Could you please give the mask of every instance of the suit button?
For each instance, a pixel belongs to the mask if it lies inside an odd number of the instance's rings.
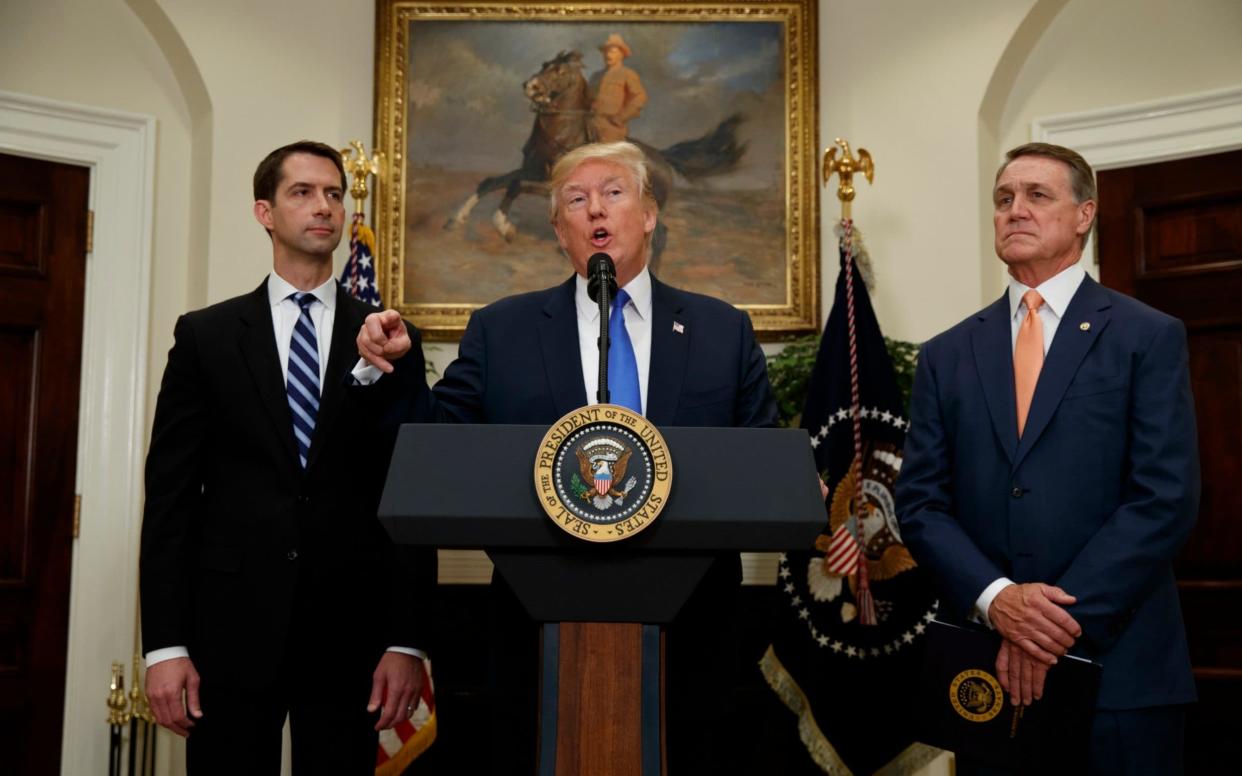
[[[1011,491],[1010,495],[1014,498],[1021,498],[1023,494],[1023,489],[1019,487],[1014,487]]]
[[[287,560],[294,561],[298,558],[298,554],[296,550],[290,550],[286,555]]]

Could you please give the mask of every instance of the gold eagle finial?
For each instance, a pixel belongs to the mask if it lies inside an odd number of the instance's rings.
[[[837,147],[830,147],[825,150],[822,165],[822,184],[827,185],[833,173],[837,173],[839,180],[837,195],[842,204],[842,220],[850,219],[851,215],[851,205],[856,193],[853,183],[853,174],[862,172],[869,184],[873,182],[874,174],[874,164],[871,154],[865,149],[859,147],[856,158],[851,152],[849,143],[841,138],[836,138],[836,143],[841,149],[841,159],[837,158]]]
[[[369,194],[367,180],[370,175],[380,176],[384,159],[383,154],[378,152],[371,157],[367,157],[362,141],[356,140],[350,142],[350,147],[339,150],[346,171],[352,178],[350,193],[354,200],[356,212],[363,213],[365,200]]]

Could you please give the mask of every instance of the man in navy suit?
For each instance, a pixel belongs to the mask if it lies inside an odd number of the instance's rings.
[[[647,262],[658,213],[641,150],[627,142],[585,145],[562,156],[551,172],[550,216],[560,244],[576,273],[558,287],[503,299],[474,313],[463,336],[457,357],[433,391],[438,419],[447,422],[551,425],[564,414],[595,401],[598,376],[599,309],[587,294],[587,260],[594,253],[607,252],[614,261],[619,292],[609,319],[617,327],[609,360],[611,402],[632,407],[660,426],[775,426],[778,418],[764,360],[747,315],[719,300],[666,286],[649,273]],[[672,772],[718,772],[728,768],[735,725],[723,718],[737,658],[730,650],[733,609],[730,601],[741,579],[737,554],[718,560],[669,632],[669,758]],[[519,702],[506,708],[497,725],[512,736],[513,751],[499,751],[506,771],[529,772],[535,737],[535,626],[507,620],[526,636],[505,646],[508,667],[497,668]],[[417,401],[421,376],[402,363],[410,344],[395,310],[370,315],[358,337],[359,352],[372,366],[354,373],[364,383],[382,371],[393,375],[378,380],[377,388],[395,401]]]
[[[1104,664],[1091,740],[1090,773],[1181,773],[1184,705],[1196,699],[1172,565],[1198,514],[1199,469],[1185,330],[1181,322],[1094,282],[1078,264],[1097,209],[1092,168],[1071,149],[1036,142],[1011,150],[997,175],[994,193],[995,247],[1010,274],[1008,290],[998,301],[926,343],[920,354],[913,392],[911,422],[895,496],[903,537],[918,562],[929,568],[941,587],[943,616],[983,621],[1003,636],[995,667],[1014,704],[1039,700],[1047,668],[1068,651]],[[959,773],[980,772],[963,762]]]

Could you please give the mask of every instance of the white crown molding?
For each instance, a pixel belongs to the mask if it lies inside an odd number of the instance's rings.
[[[1074,148],[1098,171],[1134,165],[1166,161],[1242,148],[1242,86],[1128,105],[1039,118],[1032,122],[1030,139]],[[1094,231],[1084,247],[1082,267],[1098,281],[1098,261]]]
[[[108,728],[102,721],[111,661],[128,663],[134,647],[145,425],[145,398],[156,129],[155,118],[0,91],[0,152],[84,165],[91,169],[89,206],[95,213],[93,251],[87,258],[76,482],[76,492],[82,496],[80,538],[75,539],[71,574],[69,631],[61,773],[96,773],[108,756]]]
[[[1032,123],[1031,139],[1075,148],[1097,170],[1194,156],[1242,148],[1242,86],[1195,94],[1117,107],[1039,118]]]

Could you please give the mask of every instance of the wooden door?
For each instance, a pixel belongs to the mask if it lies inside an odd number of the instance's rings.
[[[0,754],[6,774],[47,774],[59,771],[65,679],[86,249],[89,170],[85,168],[0,154]],[[100,725],[104,722],[104,689],[100,689]]]
[[[1189,711],[1186,742],[1188,773],[1218,773],[1242,763],[1242,710],[1235,701],[1242,691],[1242,150],[1102,172],[1098,176],[1100,202],[1099,241],[1101,282],[1183,320],[1187,326],[1200,449],[1203,491],[1198,521],[1177,562],[1177,573],[1200,701]]]

